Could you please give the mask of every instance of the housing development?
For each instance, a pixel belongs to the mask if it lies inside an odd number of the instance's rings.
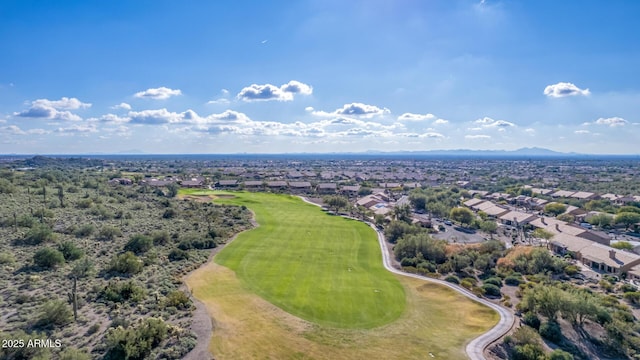
[[[327,340],[345,336],[379,351],[385,346],[377,336],[392,336],[402,347],[386,353],[393,357],[421,358],[425,347],[434,357],[483,359],[518,358],[528,351],[556,358],[610,358],[634,356],[640,287],[640,169],[635,158],[481,158],[353,154],[349,155],[233,155],[4,157],[1,170],[2,278],[4,289],[0,291],[3,341],[14,344],[35,339],[49,339],[48,346],[3,348],[3,356],[75,358],[165,358],[252,357],[250,351],[265,351],[275,357],[288,357],[296,340],[329,331]],[[400,330],[414,321],[440,314],[446,317],[484,306],[478,329],[472,332],[466,316],[457,324],[419,325],[419,338],[410,345]],[[362,346],[342,348],[325,344],[316,350],[299,348],[313,357],[329,352],[332,358],[365,358]],[[244,285],[243,297],[256,297],[260,311],[244,321],[237,317],[250,306],[241,298],[222,294]],[[265,347],[262,340],[268,334],[250,332],[251,322],[263,323],[285,339]],[[456,296],[459,309],[438,310],[447,296]],[[304,324],[318,324],[315,330],[293,330],[292,315]],[[433,342],[433,337],[447,336],[454,342],[443,348]],[[356,254],[343,247],[353,241],[361,247]],[[362,302],[360,312],[351,313],[353,303]],[[435,288],[423,293],[423,287],[435,281]],[[415,308],[414,301],[430,304]],[[342,216],[353,222],[340,223]]]

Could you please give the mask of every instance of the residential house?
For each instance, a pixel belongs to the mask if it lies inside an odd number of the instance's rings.
[[[337,184],[335,183],[319,183],[317,187],[317,192],[321,194],[335,194],[337,190]]]

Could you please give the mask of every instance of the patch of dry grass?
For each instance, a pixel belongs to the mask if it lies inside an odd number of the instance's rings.
[[[498,321],[498,315],[491,310],[447,288],[415,279],[398,277],[404,287],[407,298],[407,310],[397,321],[381,327],[370,329],[339,329],[320,326],[292,316],[246,289],[232,270],[211,262],[190,275],[186,282],[196,297],[203,301],[214,320],[214,331],[209,348],[217,359],[246,359],[250,358],[273,359],[419,359],[430,358],[429,352],[437,359],[465,359],[464,347],[468,341],[486,331]]]

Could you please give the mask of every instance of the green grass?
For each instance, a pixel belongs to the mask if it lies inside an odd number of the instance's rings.
[[[383,268],[380,251],[375,232],[364,223],[325,214],[320,208],[306,203],[296,197],[263,193],[229,192],[213,192],[214,196],[234,194],[234,198],[215,198],[216,203],[244,205],[254,212],[259,227],[240,234],[237,239],[223,249],[215,258],[216,262],[235,271],[238,277],[249,289],[280,308],[303,319],[326,326],[345,328],[371,328],[392,322],[400,317],[406,306],[406,297],[404,288],[394,276]],[[211,193],[199,192],[196,195],[206,195]]]

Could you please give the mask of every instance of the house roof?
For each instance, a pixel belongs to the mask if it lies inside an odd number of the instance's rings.
[[[499,217],[502,220],[515,221],[520,224],[524,224],[528,223],[537,218],[538,218],[535,214],[531,214],[518,211],[508,211],[510,212],[504,214]]]
[[[616,249],[597,243],[591,242],[591,245],[580,250],[581,255],[594,259],[611,267],[618,268],[633,262],[640,261],[640,255]],[[610,253],[615,255],[612,259]]]
[[[245,181],[244,184],[246,186],[261,186],[263,185],[263,181],[257,181],[251,180],[253,181]]]
[[[344,185],[346,186],[342,186],[342,190],[345,191],[350,191],[355,192],[359,191],[360,187],[360,185]]]
[[[488,215],[498,217],[510,211],[497,205],[491,204],[493,206],[484,209],[483,211]]]
[[[484,202],[484,200],[475,198],[473,198],[464,202],[463,204],[468,207],[472,207],[483,202]]]
[[[551,193],[550,196],[555,197],[568,197],[572,196],[575,192],[574,191],[558,190],[558,191]]]
[[[543,217],[534,219],[529,223],[536,228],[541,228],[555,235],[560,234],[567,234],[571,235],[576,236],[588,230],[580,227],[570,225],[563,221],[553,218]]]
[[[318,188],[321,189],[333,189],[333,190],[337,189],[337,184],[335,183],[320,183],[319,185],[318,183]]]
[[[311,183],[306,181],[302,181],[304,182],[289,182],[289,186],[293,188],[307,188],[311,187]]]
[[[595,193],[587,192],[583,191],[579,191],[575,193],[570,197],[581,199],[587,199],[592,197],[595,196]]]

